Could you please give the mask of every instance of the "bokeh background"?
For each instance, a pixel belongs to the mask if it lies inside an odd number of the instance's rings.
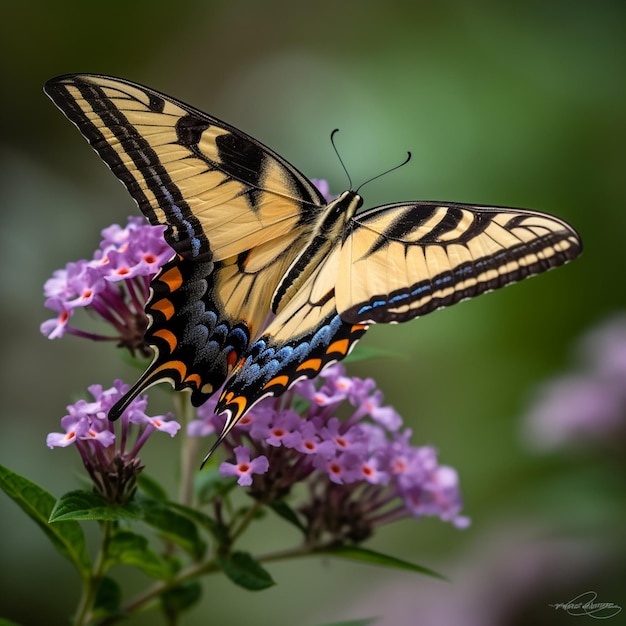
[[[603,601],[626,605],[623,562],[624,487],[623,438],[615,437],[612,448],[597,444],[541,451],[524,432],[527,410],[542,383],[575,364],[575,342],[582,333],[624,309],[624,235],[626,223],[626,4],[618,1],[486,2],[324,1],[304,3],[269,0],[110,2],[8,2],[3,5],[1,129],[0,133],[2,337],[0,461],[58,495],[77,486],[81,467],[75,450],[47,450],[44,435],[57,429],[66,406],[91,383],[136,376],[112,347],[70,337],[48,342],[37,329],[51,315],[43,309],[42,285],[55,269],[94,252],[101,229],[137,211],[124,190],[42,92],[43,81],[57,74],[80,71],[114,74],[153,86],[232,123],[271,146],[311,177],[326,178],[336,193],[348,184],[328,140],[331,129],[341,127],[337,145],[356,183],[399,163],[410,149],[412,163],[366,187],[366,206],[407,199],[433,199],[528,207],[554,213],[576,225],[584,239],[585,255],[571,266],[402,326],[373,328],[363,343],[397,352],[399,357],[354,364],[351,373],[374,378],[414,431],[414,443],[436,445],[442,462],[458,469],[471,528],[460,531],[436,520],[406,521],[384,529],[367,545],[436,568],[451,578],[450,584],[350,563],[312,559],[269,567],[279,585],[262,593],[246,592],[217,577],[206,580],[204,601],[189,615],[185,624],[313,624],[378,615],[382,624],[570,624],[574,618],[550,606],[591,590]],[[9,499],[0,494],[0,614],[24,624],[64,624],[76,604],[78,589],[75,573]],[[176,440],[154,439],[143,457],[151,474],[173,483],[178,462]],[[251,550],[284,545],[285,530],[277,520],[249,539]],[[130,589],[146,583],[120,572]],[[160,624],[154,614],[131,623]],[[155,409],[167,396],[153,390]]]

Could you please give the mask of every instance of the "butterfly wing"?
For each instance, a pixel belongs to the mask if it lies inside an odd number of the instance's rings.
[[[155,277],[146,311],[150,322],[145,341],[154,349],[155,359],[130,392],[111,410],[110,417],[118,417],[133,397],[149,386],[166,379],[177,389],[191,388],[193,404],[201,404],[225,379],[229,371],[259,333],[270,313],[271,297],[286,270],[301,248],[326,201],[312,183],[280,156],[236,128],[157,91],[120,79],[94,75],[67,75],[48,81],[44,90],[75,125],[125,186],[152,224],[167,224],[166,239],[178,254]]]
[[[367,329],[365,324],[344,322],[337,313],[334,288],[340,252],[338,247],[319,265],[297,293],[269,325],[260,338],[253,343],[244,358],[236,366],[227,382],[216,407],[216,412],[227,412],[227,422],[219,440],[223,439],[245,412],[261,399],[268,396],[279,396],[301,378],[314,378],[327,366],[344,358]]]
[[[325,205],[323,197],[308,179],[276,153],[241,131],[184,103],[146,87],[124,80],[100,75],[66,75],[47,81],[44,91],[76,126],[124,185],[152,224],[169,224],[166,239],[182,257],[221,260],[242,253],[270,239],[290,235],[294,238],[316,218],[316,208]]]
[[[357,215],[351,222],[341,250],[336,288],[337,308],[343,320],[354,323],[402,322],[545,271],[574,259],[583,250],[580,238],[568,224],[549,215],[519,209],[432,202],[416,202],[382,206]]]

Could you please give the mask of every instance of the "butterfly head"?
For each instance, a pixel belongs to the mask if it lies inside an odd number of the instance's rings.
[[[339,213],[345,213],[352,214],[362,207],[363,203],[363,199],[360,194],[356,191],[349,189],[340,194],[331,204],[335,206],[334,210]]]

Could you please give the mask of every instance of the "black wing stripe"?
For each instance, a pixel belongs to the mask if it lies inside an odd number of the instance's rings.
[[[433,241],[444,239],[447,234],[456,231],[464,216],[464,212],[456,208],[452,207],[444,210],[437,209],[443,213],[443,219],[435,226],[428,233],[423,239],[417,241],[424,241],[428,240]],[[467,230],[464,228],[463,237],[467,236]]]
[[[210,257],[209,243],[197,219],[153,149],[100,87],[74,78],[72,85],[78,90],[91,110],[84,110],[62,82],[46,84],[46,91],[67,116],[79,129],[100,156],[122,182],[152,224],[161,223],[135,175],[125,164],[121,156],[89,116],[92,111],[120,143],[123,151],[142,175],[147,188],[151,191],[159,206],[176,228],[169,228],[166,234],[168,242],[181,254],[208,261]],[[149,94],[148,108],[155,113],[162,110],[166,102],[154,94]]]
[[[457,242],[462,243],[468,239],[478,236],[492,224],[488,216],[480,214],[472,214],[465,206],[453,205],[445,206],[434,203],[421,203],[419,217],[404,210],[397,211],[397,215],[393,215],[398,208],[405,209],[406,205],[389,205],[384,212],[376,211],[379,215],[386,213],[391,220],[389,225],[385,227],[383,235],[372,245],[366,254],[372,254],[388,245],[389,241],[403,241],[409,238],[412,243],[424,245],[431,244],[449,244]],[[353,228],[358,225],[369,225],[362,218],[374,214],[374,210],[355,217],[351,226]],[[468,222],[461,227],[464,220]]]
[[[418,229],[431,220],[437,213],[438,209],[435,206],[426,208],[420,215],[418,221],[407,219],[407,214],[401,211],[395,216],[385,230],[384,237],[379,237],[367,252],[368,256],[387,246],[390,240],[402,240],[408,235]],[[351,228],[358,224],[360,215],[352,221]]]

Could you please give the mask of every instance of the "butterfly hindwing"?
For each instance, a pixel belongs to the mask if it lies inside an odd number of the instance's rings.
[[[575,258],[581,250],[579,237],[569,225],[551,216],[536,212],[509,208],[430,202],[417,202],[382,206],[357,215],[351,222],[342,247],[337,284],[337,306],[343,320],[362,323],[402,322],[550,269]]]
[[[267,396],[279,396],[298,380],[305,378],[314,378],[327,366],[346,357],[367,329],[365,324],[345,322],[338,314],[335,304],[335,291],[333,285],[336,276],[339,253],[338,248],[324,262],[320,264],[298,292],[268,326],[260,338],[253,343],[245,356],[233,371],[218,402],[216,411],[226,411],[229,415],[226,427],[221,437],[259,400]]]
[[[146,306],[149,325],[143,341],[152,348],[154,354],[153,361],[134,386],[110,411],[110,418],[118,417],[134,397],[148,387],[167,380],[178,392],[190,388],[192,404],[199,406],[218,388],[222,385],[239,354],[244,353],[250,341],[249,330],[245,324],[231,317],[212,299],[210,285],[214,276],[215,264],[209,261],[193,262],[176,255],[165,264],[151,282],[151,294]]]

